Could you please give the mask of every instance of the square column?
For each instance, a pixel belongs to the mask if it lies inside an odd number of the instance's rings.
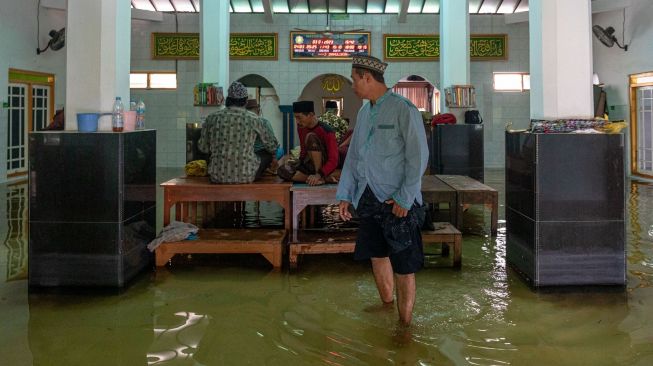
[[[441,0],[440,13],[440,88],[441,90],[452,85],[467,85],[470,81],[470,57],[469,4],[469,0]],[[441,98],[441,102],[442,106],[441,110],[446,113],[449,109],[446,107],[445,98]]]
[[[66,130],[77,130],[76,116],[77,112],[110,112],[116,96],[120,96],[128,109],[130,93],[129,85],[131,38],[131,12],[129,0],[68,0],[67,7],[66,48]],[[100,119],[99,130],[111,130],[111,121],[108,116]]]
[[[531,118],[553,119],[574,117],[581,118],[593,118],[593,102],[592,79],[593,74],[591,6],[591,0],[531,0],[529,4],[530,72],[531,87],[530,102]]]
[[[229,0],[202,0],[200,7],[200,60],[201,82],[217,82],[219,86],[222,86],[225,94],[229,85],[229,55],[230,25]]]

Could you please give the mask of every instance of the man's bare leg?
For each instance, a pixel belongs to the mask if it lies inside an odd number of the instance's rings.
[[[412,313],[415,301],[416,292],[415,273],[402,275],[400,274],[396,274],[397,292],[397,306],[401,323],[408,326],[412,320]]]
[[[384,257],[382,258],[371,258],[373,273],[379,295],[383,303],[393,303],[394,281],[393,272],[391,263],[388,257]]]

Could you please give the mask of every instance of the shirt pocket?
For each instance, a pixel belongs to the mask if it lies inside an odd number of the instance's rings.
[[[376,128],[376,140],[375,138],[377,152],[383,156],[389,156],[398,154],[403,147],[404,143],[399,134],[398,126],[392,123],[388,123],[380,122]]]

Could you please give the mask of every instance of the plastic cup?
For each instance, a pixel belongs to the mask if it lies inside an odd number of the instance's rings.
[[[136,111],[125,111],[124,114],[124,131],[133,131],[135,130],[136,122]]]

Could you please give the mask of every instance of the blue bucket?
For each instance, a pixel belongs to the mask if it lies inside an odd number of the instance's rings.
[[[98,127],[98,121],[100,114],[98,113],[77,113],[77,123],[79,132],[96,132]]]

